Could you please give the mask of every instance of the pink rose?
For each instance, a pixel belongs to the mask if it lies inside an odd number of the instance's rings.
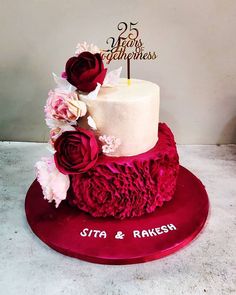
[[[49,91],[48,98],[45,108],[45,110],[46,118],[66,121],[71,122],[75,121],[80,117],[84,116],[87,112],[87,108],[85,103],[79,100],[77,94],[74,92],[68,92],[64,90],[60,89],[56,89],[53,91]]]

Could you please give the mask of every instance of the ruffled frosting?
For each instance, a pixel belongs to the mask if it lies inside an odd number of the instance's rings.
[[[146,213],[153,212],[158,206],[162,206],[163,202],[171,200],[176,188],[176,183],[179,167],[179,160],[173,135],[170,129],[163,123],[159,123],[158,141],[154,148],[145,153],[136,156],[124,157],[109,157],[104,155],[100,156],[95,166],[85,173],[78,174],[70,176],[71,184],[68,196],[68,200],[71,205],[76,206],[80,209],[87,212],[96,217],[104,217],[111,216],[122,219],[128,217],[140,216]]]

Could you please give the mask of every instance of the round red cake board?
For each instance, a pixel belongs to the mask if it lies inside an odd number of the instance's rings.
[[[84,260],[96,263],[107,264],[128,264],[144,262],[161,258],[177,251],[191,242],[202,229],[206,221],[209,209],[209,203],[207,194],[204,187],[198,178],[186,169],[180,166],[180,172],[178,178],[176,191],[173,199],[169,202],[165,202],[163,206],[156,209],[154,213],[135,218],[120,220],[112,218],[96,218],[73,207],[64,202],[60,204],[59,208],[55,208],[55,205],[44,200],[40,185],[36,179],[32,184],[27,193],[25,203],[25,209],[28,222],[34,233],[45,243],[52,248],[61,253]]]

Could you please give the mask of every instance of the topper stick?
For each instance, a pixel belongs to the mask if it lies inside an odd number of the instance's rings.
[[[129,87],[131,85],[130,72],[130,58],[127,58],[127,77],[128,81],[127,79],[128,85]]]

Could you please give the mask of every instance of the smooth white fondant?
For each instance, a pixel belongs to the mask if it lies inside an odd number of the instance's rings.
[[[96,123],[98,135],[103,135],[104,134],[114,136],[120,139],[122,144],[118,147],[114,153],[108,154],[111,156],[131,156],[146,152],[156,144],[158,137],[159,109],[160,97],[160,91],[159,86],[154,83],[147,81],[135,79],[131,79],[131,85],[128,86],[127,79],[121,78],[118,85],[112,88],[101,88],[96,99],[92,101],[83,95],[79,95],[80,99],[87,104],[88,112],[92,117]],[[79,124],[83,125],[83,121]]]

